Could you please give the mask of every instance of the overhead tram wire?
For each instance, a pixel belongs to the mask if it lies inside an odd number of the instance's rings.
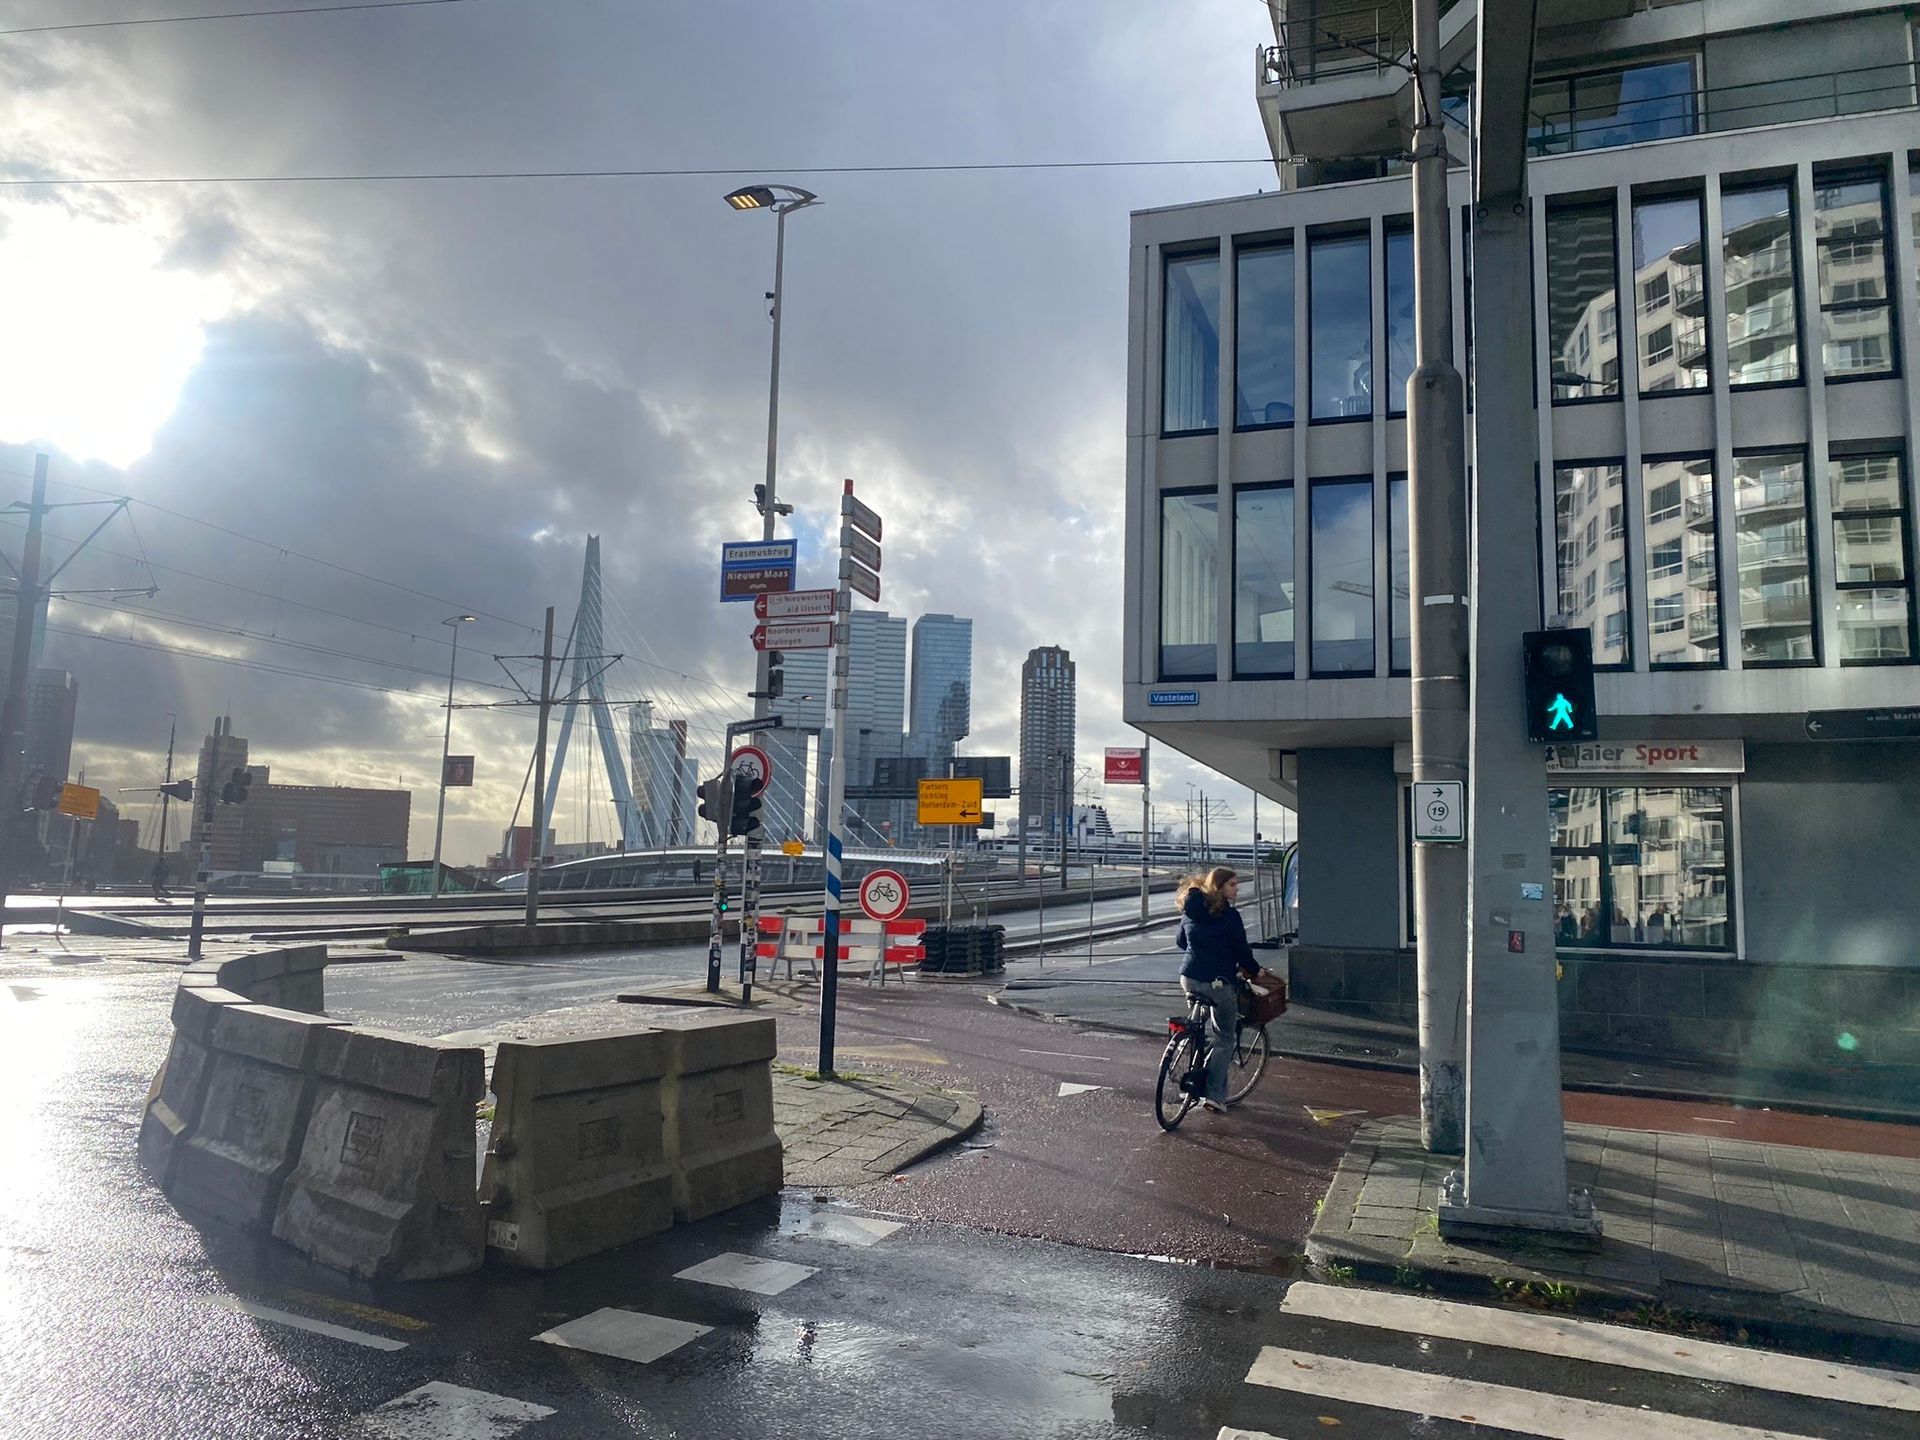
[[[34,34],[137,27],[244,19],[276,18],[350,12],[398,10],[482,3],[482,0],[340,0],[340,3],[305,4],[286,8],[215,12],[184,15],[140,17],[108,20],[65,22],[0,30],[0,38]]]

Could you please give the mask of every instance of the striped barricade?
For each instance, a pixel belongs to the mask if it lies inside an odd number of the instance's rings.
[[[925,957],[924,937],[926,925],[925,919],[901,919],[883,922],[861,917],[848,917],[842,914],[839,953],[841,964],[866,964],[869,979],[884,983],[888,968],[896,966],[917,966]],[[817,915],[771,915],[759,916],[756,955],[764,961],[786,961],[788,978],[792,978],[794,961],[806,961],[810,974],[818,974],[818,962],[824,958],[824,917]]]

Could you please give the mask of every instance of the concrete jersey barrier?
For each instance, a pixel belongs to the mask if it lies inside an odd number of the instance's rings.
[[[674,1211],[678,1221],[694,1221],[780,1190],[784,1180],[784,1152],[775,1130],[770,1065],[778,1049],[772,1016],[742,1016],[715,1010],[694,1010],[655,1022],[675,1039],[669,1084],[663,1089],[664,1142],[674,1170]]]
[[[176,990],[171,1010],[173,1033],[168,1054],[151,1086],[143,1114],[138,1143],[139,1161],[165,1192],[171,1193],[176,1155],[198,1123],[206,1099],[209,1056],[214,1023],[226,1006],[248,1004],[246,996],[217,987],[217,975],[210,975],[203,984],[189,984],[185,979]]]

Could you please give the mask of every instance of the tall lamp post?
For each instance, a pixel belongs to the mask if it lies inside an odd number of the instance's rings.
[[[450,747],[450,735],[460,627],[477,619],[473,614],[464,614],[444,619],[441,623],[451,629],[452,641],[443,742],[442,763],[440,775],[430,896],[436,899],[441,895],[442,883],[441,862],[447,787],[447,763]]]

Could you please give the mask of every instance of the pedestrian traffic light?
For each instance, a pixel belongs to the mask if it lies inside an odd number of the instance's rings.
[[[250,772],[244,765],[232,769],[230,780],[222,788],[221,801],[225,804],[243,804],[249,799],[249,788],[252,777]]]
[[[737,773],[734,780],[731,800],[732,804],[731,833],[749,839],[758,834],[762,827],[764,779],[749,773]]]
[[[724,842],[728,838],[732,801],[732,782],[730,776],[724,775],[702,782],[697,787],[699,817],[712,822],[718,827],[720,841]]]
[[[1543,742],[1574,742],[1598,739],[1591,633],[1588,629],[1551,629],[1523,634],[1523,662],[1527,733],[1529,740]]]

